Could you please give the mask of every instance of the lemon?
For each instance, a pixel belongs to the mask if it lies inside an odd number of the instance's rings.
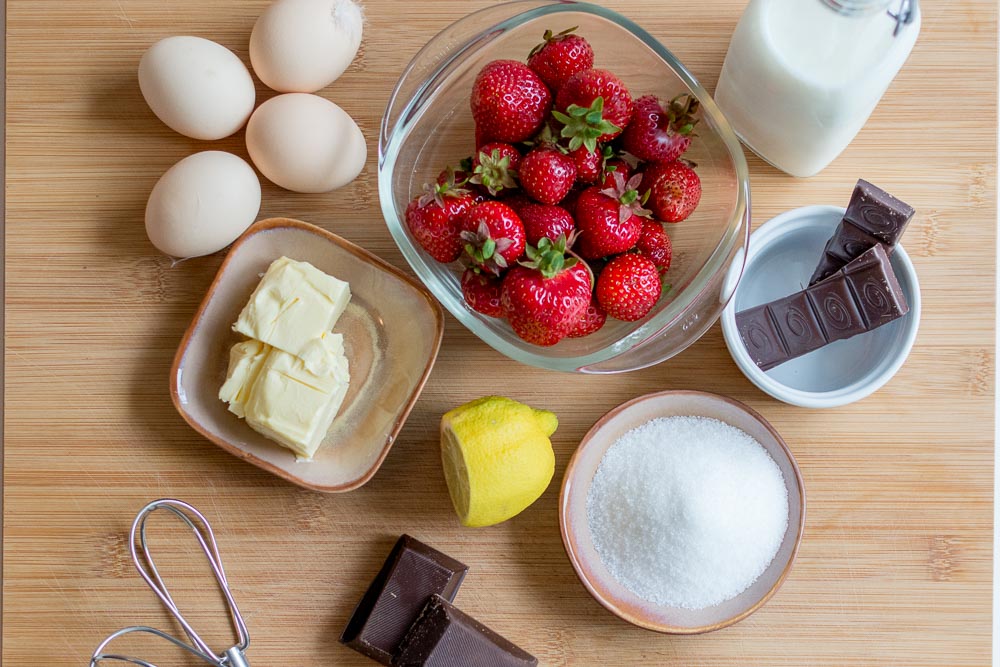
[[[447,412],[441,420],[441,450],[444,473],[455,510],[463,525],[473,527],[489,526],[502,522],[518,514],[538,499],[548,486],[554,474],[555,457],[549,438],[559,425],[556,415],[548,411],[535,409],[508,398],[488,395]]]

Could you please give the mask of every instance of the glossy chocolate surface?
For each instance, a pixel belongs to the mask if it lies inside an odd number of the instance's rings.
[[[810,286],[828,277],[875,245],[882,243],[890,254],[915,213],[912,207],[863,179],[858,181],[844,217],[825,247],[823,255],[810,280]]]
[[[830,343],[870,331],[901,317],[910,310],[893,270],[885,246],[876,244],[828,278],[795,294],[736,313],[736,323],[742,340],[754,362],[763,370],[769,370],[789,360],[810,352]]]
[[[407,535],[403,535],[398,540],[377,576],[373,580],[348,623],[340,639],[342,643],[383,664],[389,665],[403,638],[431,596],[437,595],[448,601],[453,600],[468,569],[465,565]]]
[[[428,602],[400,646],[398,654],[392,665],[400,667],[532,667],[538,664],[537,659],[455,607],[442,597],[435,595]]]

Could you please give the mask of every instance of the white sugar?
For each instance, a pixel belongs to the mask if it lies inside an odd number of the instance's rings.
[[[672,417],[652,420],[624,435],[607,450],[595,475],[587,500],[588,520],[596,550],[613,577],[639,597],[657,604],[700,609],[731,599],[752,585],[768,567],[780,547],[788,522],[788,495],[780,469],[764,448],[748,434],[719,420],[697,417]]]

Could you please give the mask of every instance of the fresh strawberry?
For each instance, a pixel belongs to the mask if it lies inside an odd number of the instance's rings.
[[[470,103],[477,130],[477,142],[488,137],[493,140],[514,143],[526,140],[535,134],[546,120],[551,109],[552,101],[551,93],[540,77],[523,63],[511,60],[497,60],[489,63],[480,71],[474,83]]]
[[[604,161],[601,184],[603,188],[611,188],[615,186],[614,172],[620,173],[625,181],[628,181],[631,175],[631,168],[628,162],[619,157],[613,157]]]
[[[578,72],[592,68],[594,63],[594,53],[590,44],[581,36],[572,34],[577,28],[573,27],[556,34],[547,29],[543,36],[543,42],[535,47],[530,53],[527,62],[529,67],[536,72],[551,89],[557,90],[572,76]]]
[[[560,206],[568,211],[568,212],[575,217],[576,206],[580,195],[583,191],[581,188],[574,187],[560,203]]]
[[[468,190],[456,186],[454,172],[449,167],[444,182],[436,185],[425,184],[425,193],[411,201],[407,207],[404,216],[408,227],[416,240],[435,260],[444,263],[455,261],[461,255],[463,248],[460,220],[464,213],[475,205],[475,198]]]
[[[583,258],[598,258],[627,251],[633,247],[639,238],[643,219],[649,212],[642,208],[637,188],[642,176],[637,175],[627,182],[617,172],[613,175],[616,183],[614,188],[605,189],[595,186],[584,191],[577,201],[575,217],[580,236],[576,248]]]
[[[526,242],[536,247],[541,238],[547,238],[555,242],[561,235],[569,238],[575,228],[574,220],[571,214],[560,206],[527,202],[515,208],[524,225],[526,237]]]
[[[589,184],[595,183],[600,177],[602,173],[603,151],[599,146],[597,150],[589,150],[586,146],[582,145],[568,153],[575,163],[577,172],[577,180],[582,183]]]
[[[500,142],[492,142],[479,147],[473,161],[473,172],[468,182],[484,187],[491,196],[496,197],[502,192],[507,193],[518,186],[516,181],[517,169],[522,159],[520,152],[512,145]]]
[[[579,338],[587,336],[601,329],[604,325],[608,316],[593,297],[590,303],[580,316],[573,328],[567,336],[570,338]]]
[[[661,274],[666,272],[670,266],[672,258],[672,244],[661,222],[656,220],[646,219],[643,223],[641,234],[636,246],[639,253],[648,258],[656,265]]]
[[[649,95],[636,99],[634,117],[622,135],[622,144],[625,150],[641,160],[659,162],[668,162],[678,159],[690,146],[697,120],[694,116],[700,107],[698,101],[692,95],[684,94],[673,99],[665,107],[656,96]]]
[[[591,300],[592,284],[586,265],[573,257],[565,258],[566,240],[563,236],[555,243],[544,237],[536,248],[528,246],[528,261],[511,268],[503,278],[501,296],[502,310],[516,334],[526,341],[541,346],[555,345],[573,329]]]
[[[649,163],[644,170],[641,188],[648,193],[648,205],[658,219],[672,223],[682,221],[689,217],[699,204],[701,196],[701,186],[700,179],[690,165],[681,160],[668,163]]]
[[[535,200],[547,204],[558,204],[572,188],[576,179],[576,167],[573,160],[552,145],[543,145],[533,149],[523,157],[518,171],[522,189]]]
[[[486,144],[495,142],[497,140],[487,134],[485,130],[477,125],[475,128],[475,145],[476,149]]]
[[[662,287],[659,271],[653,261],[639,254],[629,253],[618,256],[611,260],[601,273],[598,280],[595,294],[599,304],[610,316],[623,321],[636,321],[646,316],[653,308],[661,295]]]
[[[461,160],[458,167],[448,167],[441,171],[436,180],[437,185],[444,185],[450,181],[455,186],[462,187],[466,185],[472,173],[472,159],[467,157]]]
[[[560,135],[570,139],[569,149],[574,150],[582,144],[592,151],[597,149],[597,143],[607,142],[621,133],[631,120],[634,112],[632,97],[624,83],[608,71],[597,69],[588,69],[573,75],[558,91],[553,116],[564,125]]]
[[[461,236],[465,250],[474,265],[491,274],[498,275],[518,260],[525,251],[525,233],[523,225],[517,213],[507,205],[497,201],[487,201],[470,207],[460,218]]]
[[[471,267],[466,269],[461,278],[461,289],[466,302],[476,312],[492,317],[501,318],[503,314],[500,303],[501,281],[498,277],[485,274],[475,268]]]

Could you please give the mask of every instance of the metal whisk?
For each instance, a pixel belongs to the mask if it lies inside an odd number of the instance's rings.
[[[139,573],[168,610],[181,625],[190,643],[157,629],[145,626],[133,626],[124,628],[108,636],[97,648],[91,658],[90,667],[95,667],[104,661],[117,661],[145,667],[157,667],[152,663],[138,658],[106,652],[108,645],[121,636],[133,633],[149,634],[166,640],[215,667],[250,667],[245,654],[250,642],[248,631],[230,590],[212,528],[203,515],[191,505],[175,499],[161,499],[148,504],[136,516],[130,531],[130,551],[132,559]],[[215,653],[186,620],[172,598],[154,563],[147,541],[146,520],[156,510],[165,510],[191,528],[202,550],[208,559],[215,578],[225,598],[233,627],[237,636],[237,643],[221,654]]]

